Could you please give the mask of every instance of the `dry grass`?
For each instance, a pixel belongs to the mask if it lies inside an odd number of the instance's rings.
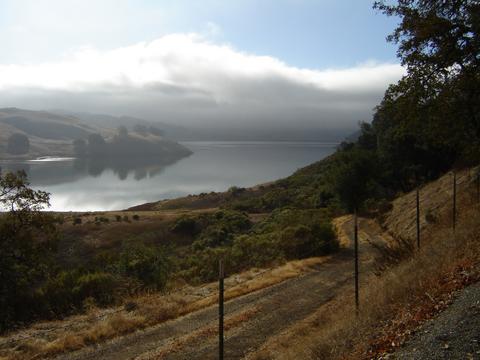
[[[225,301],[257,291],[282,282],[286,280],[300,275],[311,270],[311,268],[324,262],[332,258],[330,256],[323,257],[317,257],[300,260],[292,261],[273,269],[264,271],[254,276],[250,279],[233,286],[225,289]],[[217,296],[215,293],[214,295],[204,298],[192,304],[188,308],[188,312],[190,312],[214,304],[217,300]]]
[[[187,344],[200,338],[205,339],[217,334],[218,334],[218,327],[216,324],[206,326],[191,332],[186,335],[179,338],[176,338],[171,342],[157,349],[153,352],[146,353],[135,359],[138,360],[164,359],[169,354],[181,351]],[[225,319],[224,326],[224,331],[230,330],[248,321],[258,313],[259,308],[255,306],[246,310],[229,316]]]
[[[422,249],[409,258],[390,268],[379,276],[371,275],[361,283],[361,311],[358,317],[355,316],[354,302],[351,287],[345,288],[343,294],[322,307],[314,314],[304,321],[296,324],[278,336],[271,339],[259,350],[249,355],[248,360],[285,359],[350,359],[375,358],[396,348],[409,336],[411,330],[446,307],[451,300],[454,291],[480,279],[480,210],[478,205],[471,202],[471,194],[465,191],[459,197],[460,218],[455,235],[451,229],[450,213],[451,209],[448,205],[438,208],[439,220],[435,225],[431,225],[424,233]]]
[[[58,338],[50,342],[35,340],[31,340],[26,342],[21,345],[21,351],[15,354],[11,354],[5,359],[26,359],[52,356],[64,352],[77,350],[87,345],[97,343],[100,341],[131,332],[137,329],[143,328],[145,324],[145,318],[138,316],[128,316],[117,313],[108,319],[98,322],[89,328],[79,332],[70,331]]]
[[[5,349],[0,350],[0,359],[26,359],[50,357],[62,353],[77,350],[88,345],[100,342],[164,322],[215,304],[218,300],[217,283],[212,283],[196,288],[186,287],[182,290],[168,295],[162,295],[157,293],[141,295],[130,299],[126,299],[126,303],[130,302],[135,304],[135,311],[129,312],[122,308],[106,310],[92,309],[87,315],[73,317],[69,320],[42,324],[39,328],[48,328],[48,336],[39,330],[32,329],[31,335],[26,338],[12,341],[13,346],[0,346]],[[226,289],[225,296],[226,301],[279,283],[283,281],[309,271],[313,267],[329,259],[331,257],[318,257],[308,259],[293,261],[274,269],[263,270],[255,269],[230,277],[225,280]]]
[[[450,229],[448,202],[444,198],[435,209],[439,222],[433,225],[423,224],[424,246],[410,258],[387,270],[379,277],[363,278],[362,291],[362,312],[358,318],[354,317],[353,301],[350,289],[345,289],[343,296],[338,296],[303,322],[296,324],[279,336],[272,339],[259,351],[251,355],[250,359],[319,359],[336,358],[354,353],[354,358],[361,358],[369,349],[377,352],[388,348],[385,343],[390,340],[389,331],[405,335],[405,330],[442,308],[448,301],[451,290],[462,286],[473,278],[470,270],[480,262],[479,235],[479,209],[466,201],[468,193],[459,193],[461,219],[454,243]],[[73,350],[160,323],[214,304],[217,300],[216,282],[199,288],[187,288],[175,294],[168,295],[150,294],[131,299],[137,306],[134,311],[128,312],[123,309],[104,311],[95,310],[90,314],[64,321],[59,324],[46,324],[44,328],[57,327],[49,336],[37,336],[45,331],[32,331],[33,336],[13,342],[13,346],[1,346],[0,356],[10,359],[24,359],[45,357]],[[275,269],[260,271],[254,270],[227,278],[225,299],[232,299],[300,275],[330,258],[324,257],[291,262]],[[394,209],[398,216],[391,216],[384,224],[387,230],[393,232],[396,228],[405,230],[404,224],[408,223],[408,233],[412,232],[410,215],[401,206],[411,208],[411,193],[407,200],[398,200]],[[350,242],[348,234],[339,233],[340,241],[343,246]],[[337,229],[343,229],[348,216],[336,220]],[[443,180],[441,188],[445,188],[449,183]],[[430,191],[439,191],[433,184]],[[394,343],[401,342],[402,338],[394,339]],[[445,214],[441,217],[441,208]]]

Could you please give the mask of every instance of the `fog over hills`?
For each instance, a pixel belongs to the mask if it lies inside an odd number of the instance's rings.
[[[0,65],[0,106],[13,106],[32,109],[64,109],[91,123],[96,119],[105,123],[106,118],[92,117],[81,113],[108,114],[120,118],[119,122],[125,121],[125,116],[177,127],[169,130],[175,138],[183,139],[262,140],[339,140],[356,128],[359,121],[370,121],[373,108],[379,101],[388,85],[400,78],[405,70],[398,64],[368,62],[348,68],[328,69],[297,68],[274,57],[242,52],[228,44],[212,41],[203,35],[178,33],[161,36],[155,40],[109,50],[84,49],[55,61],[37,64]],[[178,126],[189,131],[184,132]]]

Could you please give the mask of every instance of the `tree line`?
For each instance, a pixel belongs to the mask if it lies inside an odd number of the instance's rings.
[[[355,143],[343,143],[337,155],[341,160],[335,173],[336,189],[346,207],[350,209],[360,206],[367,198],[387,197],[397,191],[408,191],[421,182],[433,179],[452,168],[480,163],[480,2],[472,0],[440,1],[430,0],[400,0],[393,4],[382,1],[375,2],[374,8],[389,16],[398,16],[401,20],[398,26],[386,39],[398,45],[397,55],[408,71],[402,79],[388,88],[381,102],[377,107],[372,122],[361,124],[361,135]]]

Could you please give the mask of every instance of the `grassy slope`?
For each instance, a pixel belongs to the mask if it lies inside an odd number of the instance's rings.
[[[459,218],[455,235],[451,229],[452,197],[452,174],[447,174],[438,180],[424,186],[421,192],[421,206],[422,246],[420,252],[394,240],[406,239],[409,244],[415,243],[415,192],[409,193],[394,200],[392,210],[377,220],[385,233],[385,238],[393,240],[390,244],[388,255],[396,255],[395,261],[385,264],[387,268],[378,274],[363,274],[361,286],[361,311],[359,317],[355,319],[354,301],[351,286],[346,287],[342,295],[336,298],[303,321],[296,324],[280,335],[268,340],[262,348],[248,356],[249,360],[286,359],[337,359],[368,359],[380,357],[387,352],[391,352],[401,345],[419,325],[446,307],[451,302],[452,292],[480,279],[480,250],[478,243],[480,232],[480,209],[477,201],[473,178],[470,170],[465,170],[458,176],[458,210]]]
[[[316,200],[316,196],[324,189],[329,189],[330,185],[326,173],[336,160],[335,156],[331,156],[298,170],[289,177],[268,183],[259,185],[249,188],[231,189],[225,192],[218,192],[204,193],[197,195],[189,195],[185,197],[163,200],[139,205],[128,209],[134,211],[182,210],[197,210],[223,207],[253,213],[266,213],[283,206],[291,206],[299,208],[314,208],[322,206]]]
[[[29,158],[48,155],[52,156],[71,155],[72,151],[71,146],[72,138],[71,134],[76,133],[99,132],[100,129],[82,124],[78,119],[68,116],[61,116],[42,111],[32,111],[13,108],[0,109],[0,157],[11,158],[12,156],[4,152],[8,137],[15,133],[20,133],[29,137],[31,144],[31,152],[26,156],[19,156],[20,158],[25,157]],[[43,137],[42,126],[44,130],[49,128],[58,131],[58,127],[62,127],[61,131],[53,137]],[[14,124],[23,119],[27,120],[30,126],[22,126],[18,127]]]
[[[471,200],[471,179],[467,171],[459,175],[459,203],[460,221],[465,230],[458,233],[457,240],[464,246],[452,256],[449,219],[451,194],[448,190],[451,182],[448,174],[437,181],[427,185],[422,190],[422,207],[425,215],[430,208],[435,210],[435,222],[428,223],[422,215],[424,246],[414,257],[384,272],[380,277],[363,275],[362,288],[362,311],[360,320],[355,326],[348,315],[353,313],[351,290],[346,288],[344,294],[321,308],[305,321],[295,324],[284,333],[269,340],[262,349],[250,356],[255,359],[298,358],[299,354],[306,359],[321,355],[326,358],[356,351],[353,358],[360,358],[369,348],[364,346],[373,342],[375,351],[386,348],[384,331],[397,333],[400,341],[405,335],[405,326],[422,320],[435,312],[437,303],[429,302],[430,296],[443,302],[445,285],[439,286],[443,278],[451,279],[446,288],[450,290],[452,284],[461,285],[456,271],[471,273],[474,262],[480,259],[479,249],[472,241],[472,230],[478,235],[478,212]],[[77,349],[90,343],[121,335],[209,305],[216,301],[216,283],[197,287],[180,287],[179,293],[142,295],[132,298],[139,308],[133,314],[120,307],[104,309],[91,308],[86,314],[68,318],[60,322],[44,323],[2,339],[5,355],[12,354],[11,344],[26,357],[38,354],[53,354],[67,350]],[[116,251],[122,239],[156,231],[164,231],[179,216],[192,213],[186,209],[162,211],[83,214],[83,226],[72,226],[68,218],[64,229],[71,241],[66,248],[70,249],[82,241],[88,249],[78,261],[86,261],[93,255],[105,251]],[[279,282],[302,273],[311,264],[316,264],[323,260],[307,260],[291,263],[272,271],[261,273],[255,270],[232,276],[227,280],[228,298],[235,297]],[[412,209],[414,205],[414,193],[408,193],[394,200],[392,210],[379,220],[382,229],[394,237],[404,233],[411,239]],[[113,221],[115,215],[128,215],[131,220],[133,214],[140,214],[140,220],[118,223]],[[95,217],[109,217],[113,220],[107,224],[95,225]],[[360,230],[363,237],[368,237],[370,230],[366,227]],[[427,301],[427,309],[414,307]],[[401,326],[403,331],[391,330],[391,326]],[[342,224],[346,217],[340,217],[334,222]],[[370,337],[355,334],[374,334]],[[394,315],[399,316],[398,320],[391,320]],[[367,224],[372,219],[360,222]],[[206,210],[194,211],[200,214]],[[181,284],[171,284],[176,287]]]
[[[90,133],[100,133],[105,139],[111,139],[116,134],[117,130],[113,128],[105,128],[91,124],[87,125],[74,116],[68,115],[61,115],[43,111],[32,111],[14,108],[4,108],[0,110],[0,158],[12,159],[29,159],[42,156],[73,156],[73,150],[72,141],[76,139],[85,139]],[[149,144],[162,146],[167,154],[169,152],[189,153],[186,149],[174,142],[149,134],[142,135],[131,132],[129,138],[131,142],[136,142],[140,146]],[[25,134],[30,139],[30,152],[24,155],[16,156],[6,153],[6,145],[9,137],[15,133]]]

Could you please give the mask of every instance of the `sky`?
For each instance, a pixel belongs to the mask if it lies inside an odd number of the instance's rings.
[[[388,85],[398,80],[404,72],[396,57],[394,45],[386,43],[385,38],[395,27],[398,19],[388,18],[372,9],[371,0],[121,0],[0,0],[0,107],[13,106],[34,109],[63,108],[69,110],[134,116],[192,127],[258,127],[345,128],[370,119],[373,107],[379,102]]]

